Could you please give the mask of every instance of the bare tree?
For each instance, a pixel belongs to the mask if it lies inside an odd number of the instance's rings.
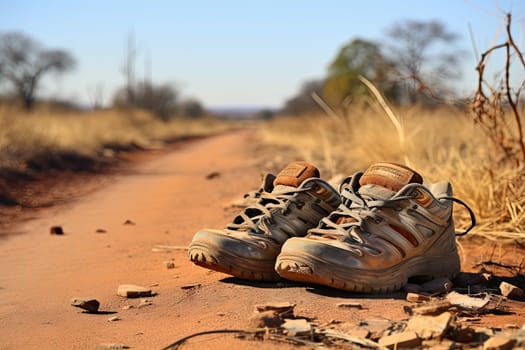
[[[417,102],[419,96],[425,94],[435,98],[448,92],[446,81],[455,78],[459,77],[459,70],[455,69],[458,65],[459,55],[457,50],[451,46],[458,38],[457,34],[448,31],[440,21],[427,21],[408,20],[394,25],[387,30],[387,36],[391,39],[389,47],[391,54],[391,59],[396,63],[398,76],[398,80],[405,85],[411,103]]]
[[[34,103],[36,90],[43,76],[48,73],[54,72],[61,73],[73,68],[75,61],[71,55],[66,51],[57,49],[49,50],[42,49],[39,44],[29,37],[21,33],[7,33],[0,36],[0,77],[4,78],[12,84],[18,95],[21,99],[25,108],[30,109]]]

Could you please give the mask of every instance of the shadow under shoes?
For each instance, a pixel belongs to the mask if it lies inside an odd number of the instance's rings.
[[[195,234],[189,248],[189,258],[197,265],[245,279],[270,281],[279,279],[279,275],[274,271],[275,261],[284,242],[291,237],[304,236],[308,230],[316,226],[321,219],[337,208],[340,203],[339,193],[329,184],[320,178],[318,169],[307,162],[292,162],[276,176],[267,173],[260,189],[245,196],[251,204],[223,229],[204,229]]]
[[[475,224],[474,214],[468,206],[452,196],[452,186],[447,182],[424,185],[421,176],[409,168],[391,163],[378,163],[369,167],[364,174],[359,172],[345,180],[340,187],[342,203],[338,209],[322,220],[316,228],[310,230],[306,237],[290,239],[284,244],[276,262],[276,270],[280,276],[291,280],[319,284],[353,292],[378,293],[393,291],[402,288],[410,277],[418,276],[439,277],[454,277],[461,269],[455,241],[456,234],[452,214],[452,202],[457,202],[467,207],[473,224],[463,234],[467,233]]]

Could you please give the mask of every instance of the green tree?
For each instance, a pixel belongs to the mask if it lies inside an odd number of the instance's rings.
[[[389,77],[394,65],[384,57],[379,46],[373,42],[361,39],[354,39],[340,49],[337,55],[328,68],[328,75],[325,81],[323,91],[323,95],[327,103],[336,108],[342,107],[345,100],[355,98],[364,95],[367,91],[366,87],[358,80],[360,74],[374,83],[381,90],[388,95],[393,92]]]
[[[36,90],[43,76],[51,72],[61,73],[70,69],[75,65],[75,61],[71,55],[67,52],[62,50],[48,50],[42,49],[40,45],[31,38],[21,33],[14,33],[0,34],[0,77],[10,82],[21,99],[25,108],[30,109],[34,103]]]

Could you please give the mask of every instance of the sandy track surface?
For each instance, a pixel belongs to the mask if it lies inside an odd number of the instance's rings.
[[[236,211],[223,209],[225,204],[258,187],[261,173],[247,144],[253,140],[252,132],[242,131],[191,142],[175,151],[138,164],[130,171],[120,175],[109,185],[67,205],[40,211],[37,218],[11,228],[21,233],[0,241],[0,349],[95,349],[102,343],[117,343],[140,349],[160,349],[178,339],[196,332],[218,329],[244,329],[256,303],[285,301],[297,304],[295,314],[313,319],[320,324],[331,320],[352,321],[381,318],[404,319],[403,306],[408,304],[402,292],[381,296],[354,295],[329,289],[307,287],[289,282],[269,283],[249,283],[195,266],[188,260],[185,248],[198,228],[221,227],[231,219]],[[228,334],[207,336],[190,341],[184,348],[211,348],[286,349],[294,347],[288,344],[242,340]],[[119,284],[135,284],[151,288],[158,295],[147,298],[153,304],[138,308],[141,299],[128,299],[116,295]],[[90,296],[99,300],[101,313],[89,314],[70,305],[71,297]],[[486,324],[519,323],[525,316],[522,306],[516,314],[487,318]],[[344,301],[358,301],[362,306],[362,310],[343,310],[336,305]],[[66,233],[62,236],[49,235],[49,227],[61,225]],[[163,262],[174,260],[175,268],[167,269]],[[124,224],[128,219],[135,224]],[[107,321],[116,316],[118,321]]]

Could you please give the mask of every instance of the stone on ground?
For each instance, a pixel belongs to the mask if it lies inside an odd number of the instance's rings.
[[[511,299],[520,299],[524,296],[524,291],[520,288],[516,286],[506,282],[501,282],[499,288],[502,295]]]
[[[126,284],[122,285],[119,285],[117,292],[118,295],[121,296],[129,298],[133,298],[144,297],[152,296],[152,290],[144,287],[130,284]]]
[[[406,330],[412,331],[416,332],[419,337],[423,339],[438,338],[442,337],[445,333],[449,326],[450,322],[452,319],[452,314],[449,312],[445,312],[438,316],[434,316],[416,315],[409,319]]]
[[[97,313],[99,308],[100,304],[100,303],[97,299],[89,297],[76,297],[71,299],[71,305],[85,310],[91,313]]]
[[[409,348],[413,348],[421,345],[422,339],[413,331],[406,331],[401,333],[397,333],[380,338],[378,342],[379,345],[391,349]]]

